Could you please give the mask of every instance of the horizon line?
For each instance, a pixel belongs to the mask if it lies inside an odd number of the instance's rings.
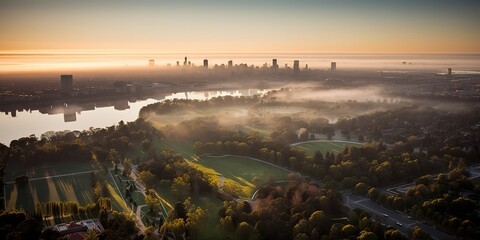
[[[152,49],[25,49],[21,50],[0,50],[0,55],[13,54],[66,54],[64,55],[73,54],[92,54],[96,53],[105,54],[160,54],[168,55],[170,54],[181,55],[187,55],[192,54],[196,55],[203,54],[235,54],[239,55],[246,54],[303,54],[307,55],[324,54],[337,54],[341,55],[345,54],[360,55],[364,54],[379,55],[385,55],[389,54],[394,55],[408,55],[412,54],[425,55],[480,55],[480,52],[393,52],[360,52],[354,51],[350,52],[346,51],[306,51],[279,51],[257,52],[238,52],[214,51],[210,52],[198,51],[160,51]]]

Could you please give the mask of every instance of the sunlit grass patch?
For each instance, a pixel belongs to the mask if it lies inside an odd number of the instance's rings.
[[[219,186],[222,176],[223,178],[223,185],[236,184],[241,190],[241,196],[239,197],[249,198],[257,188],[257,185],[262,185],[270,181],[285,180],[289,172],[283,169],[261,162],[249,158],[238,156],[223,156],[219,157],[205,156],[196,161],[192,161],[188,163],[208,175],[212,184]],[[254,178],[256,178],[258,182],[253,182]]]

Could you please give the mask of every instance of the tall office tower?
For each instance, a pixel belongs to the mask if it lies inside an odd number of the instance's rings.
[[[184,66],[186,66],[188,62],[187,59],[187,57],[185,55],[184,62]]]
[[[203,66],[206,68],[208,68],[208,59],[204,59],[203,62]]]
[[[230,60],[228,62],[228,68],[232,68],[233,66],[233,62],[234,61]]]
[[[299,72],[300,71],[299,64],[299,60],[294,60],[293,67],[294,72]]]
[[[452,74],[452,68],[448,68],[448,76],[451,76]]]
[[[336,69],[336,62],[331,62],[331,71],[335,71]]]
[[[272,68],[274,69],[278,69],[277,59],[272,59]]]
[[[71,92],[73,89],[73,75],[61,75],[61,91],[64,92]]]

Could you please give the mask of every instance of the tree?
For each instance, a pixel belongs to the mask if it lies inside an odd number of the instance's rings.
[[[205,226],[207,218],[206,213],[202,208],[198,207],[197,208],[193,210],[193,209],[189,211],[186,224],[186,228],[188,229],[190,237],[194,239],[198,237],[203,232],[201,231],[205,229]]]
[[[352,238],[350,237],[356,236],[357,230],[358,229],[354,228],[356,227],[350,224],[345,225],[342,229],[342,235],[347,238]]]
[[[172,195],[179,201],[182,201],[187,198],[188,195],[190,191],[190,185],[188,181],[188,177],[186,180],[185,178],[181,176],[182,177],[176,177],[173,182],[171,186]]]
[[[309,221],[311,228],[317,228],[318,231],[321,231],[321,233],[326,232],[328,229],[328,221],[327,217],[323,211],[316,211],[310,216]]]
[[[296,235],[295,234],[294,240],[309,240],[310,238],[304,233],[300,233]]]
[[[359,237],[358,235],[357,240],[377,240],[377,236],[372,232],[366,231],[361,231]]]
[[[24,187],[28,184],[29,180],[28,176],[24,175],[23,176],[19,176],[15,178],[15,184],[20,187]]]
[[[293,231],[294,236],[298,236],[297,235],[302,233],[306,234],[310,232],[309,222],[307,221],[308,220],[302,219],[294,226]]]
[[[180,239],[180,235],[181,236],[185,234],[185,223],[183,219],[179,218],[178,218],[171,221],[165,222],[161,227],[159,232],[165,235],[171,232],[176,238]]]
[[[392,230],[387,230],[384,235],[386,240],[406,240],[407,238],[403,236],[400,232],[401,231],[390,229]]]
[[[427,233],[420,228],[421,227],[415,226],[412,230],[412,235],[414,240],[427,240],[431,239],[428,233]]]
[[[242,195],[243,191],[241,187],[236,183],[234,182],[226,181],[224,184],[223,188],[222,188],[224,192],[233,196],[235,196],[237,197]]]
[[[144,236],[143,240],[154,240],[158,238],[156,237],[154,231],[156,230],[151,226],[147,226],[149,227],[145,228],[144,232]]]
[[[146,187],[150,187],[153,186],[154,181],[155,177],[156,176],[149,171],[143,171],[139,174],[138,178]]]
[[[235,238],[239,240],[242,240],[255,239],[256,234],[254,229],[252,226],[245,222],[241,222],[238,226],[235,232]]]
[[[147,194],[145,198],[145,203],[149,208],[151,212],[155,213],[159,212],[161,208],[161,204],[159,199],[157,197],[150,194]]]
[[[377,200],[380,193],[379,192],[376,188],[372,187],[373,188],[370,188],[367,194],[369,198],[373,201],[376,201]]]
[[[99,239],[95,231],[91,230],[88,230],[87,233],[83,239],[84,240],[97,240]]]
[[[228,236],[229,235],[233,234],[235,230],[235,226],[233,225],[232,218],[231,216],[226,216],[222,218],[220,218],[219,224],[218,226],[221,231]]]
[[[357,183],[354,188],[354,192],[359,195],[366,195],[368,190],[368,187],[362,182],[358,183]]]

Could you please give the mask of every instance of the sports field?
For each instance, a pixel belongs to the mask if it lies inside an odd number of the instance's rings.
[[[12,161],[8,163],[7,169],[5,172],[5,182],[14,181],[16,177],[24,175],[28,176],[30,178],[35,178],[58,175],[67,174],[94,170],[93,169],[92,163],[89,161],[81,162],[61,161],[49,163],[36,164],[33,168],[31,164],[25,163],[12,162]]]
[[[8,166],[8,174],[6,174],[6,184],[4,189],[6,198],[6,209],[23,209],[33,214],[36,203],[54,201],[70,201],[77,202],[81,205],[87,205],[95,201],[92,185],[92,179],[91,174],[93,169],[90,163],[73,163],[66,161],[67,162],[49,163],[35,168],[12,164]],[[116,190],[113,181],[107,181],[106,187],[112,202],[113,209],[120,211],[128,210],[125,203]],[[29,183],[23,187],[18,187],[14,182],[15,177],[25,175],[29,176]]]
[[[7,183],[5,187],[6,197],[7,200],[6,205],[7,209],[23,209],[33,213],[36,203],[54,201],[72,201],[77,202],[82,205],[85,205],[93,202],[94,200],[92,185],[91,174],[86,172],[86,173],[56,177],[51,177],[31,180],[25,187],[19,187],[13,183]]]
[[[215,184],[221,184],[225,185],[229,183],[233,183],[238,184],[241,188],[242,192],[240,197],[250,197],[256,188],[255,184],[262,186],[266,183],[271,181],[286,180],[289,172],[288,170],[275,166],[250,158],[246,157],[226,155],[227,156],[208,156],[202,157],[197,161],[189,162],[194,166],[205,173],[208,174],[211,180]],[[259,181],[257,182],[252,181],[256,177]]]
[[[334,140],[316,140],[314,141],[310,141],[292,144],[291,146],[292,146],[298,149],[304,150],[307,155],[312,156],[314,155],[315,151],[320,151],[324,156],[326,152],[334,153],[338,153],[343,151],[344,150],[346,146],[362,146],[363,144],[361,143],[344,141]]]

